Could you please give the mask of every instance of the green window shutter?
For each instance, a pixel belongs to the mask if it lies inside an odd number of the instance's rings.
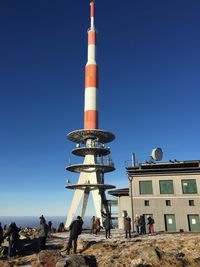
[[[139,184],[140,194],[153,194],[152,181],[140,181]]]
[[[195,179],[191,179],[189,180],[182,180],[181,183],[182,181],[182,186],[183,194],[196,194],[197,192],[197,188],[196,181]]]
[[[160,194],[174,194],[174,192],[173,181],[171,180],[161,180],[159,181],[160,187]]]

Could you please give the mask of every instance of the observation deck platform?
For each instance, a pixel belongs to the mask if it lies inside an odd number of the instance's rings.
[[[79,173],[81,172],[85,172],[90,173],[95,172],[99,170],[104,173],[106,173],[111,172],[115,170],[115,167],[112,165],[96,164],[74,164],[72,165],[68,165],[70,166],[66,167],[66,170],[73,172]]]
[[[80,148],[76,148],[72,150],[72,154],[77,155],[75,156],[80,156],[85,157],[87,155],[92,154],[90,155],[101,156],[105,156],[110,154],[110,150],[109,148],[93,147],[82,147]]]
[[[99,140],[97,141],[103,144],[111,142],[115,139],[115,135],[110,132],[98,129],[90,130],[80,129],[82,130],[77,130],[70,132],[67,136],[67,137],[69,140],[74,142],[77,143],[85,144],[88,139]]]
[[[115,186],[107,184],[95,184],[85,183],[83,184],[73,184],[65,186],[65,188],[70,189],[78,189],[86,191],[88,190],[89,191],[99,189],[105,190],[117,188]]]

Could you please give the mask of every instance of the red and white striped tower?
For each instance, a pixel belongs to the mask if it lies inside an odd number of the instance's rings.
[[[85,69],[85,97],[84,118],[84,129],[88,129],[89,130],[94,129],[98,129],[98,110],[97,106],[98,84],[98,67],[96,63],[96,33],[94,24],[94,20],[95,4],[93,0],[90,4],[90,27],[88,31],[88,56],[87,63]]]
[[[92,0],[90,4],[90,27],[88,31],[88,56],[87,63],[85,67],[85,96],[84,119],[84,129],[78,130],[71,132],[67,135],[68,139],[76,143],[76,148],[72,149],[72,154],[80,157],[84,157],[83,163],[75,164],[71,164],[65,168],[71,172],[80,173],[79,178],[76,184],[68,184],[65,188],[75,190],[75,192],[69,209],[67,219],[65,226],[68,229],[74,217],[80,202],[82,201],[82,206],[81,215],[84,219],[90,191],[92,195],[96,216],[102,221],[102,211],[107,214],[110,212],[107,199],[106,198],[105,190],[115,188],[115,186],[104,183],[104,173],[111,172],[115,170],[113,162],[107,158],[111,153],[110,148],[105,146],[105,143],[109,143],[115,139],[115,136],[111,133],[107,131],[98,129],[98,110],[97,106],[98,84],[98,68],[96,62],[96,32],[94,24],[94,15],[95,7],[94,0]]]

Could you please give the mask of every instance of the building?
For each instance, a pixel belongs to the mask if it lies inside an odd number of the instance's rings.
[[[181,229],[184,231],[200,231],[200,222],[199,218],[200,212],[200,160],[182,161],[174,161],[166,162],[150,162],[142,163],[137,166],[126,167],[126,171],[129,179],[129,189],[124,189],[109,191],[110,194],[118,197],[118,207],[119,211],[118,216],[118,220],[119,228],[123,228],[123,218],[127,213],[132,219],[137,215],[144,215],[146,222],[148,216],[152,216],[155,220],[154,231],[180,231]]]

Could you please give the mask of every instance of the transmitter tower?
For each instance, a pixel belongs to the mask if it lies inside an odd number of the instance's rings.
[[[95,11],[95,5],[94,1],[90,1],[90,27],[88,31],[88,54],[87,63],[85,67],[85,94],[84,117],[84,129],[78,130],[71,132],[67,135],[68,139],[76,143],[76,147],[72,150],[72,154],[84,158],[83,163],[79,164],[71,164],[65,168],[66,170],[72,172],[80,173],[78,181],[76,184],[68,184],[65,188],[75,190],[71,205],[69,210],[65,227],[68,228],[71,223],[79,205],[82,199],[82,206],[81,217],[84,218],[90,192],[91,192],[93,198],[96,216],[99,217],[102,224],[102,215],[111,213],[110,212],[105,192],[106,190],[115,188],[115,186],[104,183],[104,174],[116,170],[110,156],[110,148],[104,145],[114,140],[115,136],[110,132],[98,129],[98,107],[97,103],[98,99],[98,67],[96,61],[96,31],[94,23]]]

